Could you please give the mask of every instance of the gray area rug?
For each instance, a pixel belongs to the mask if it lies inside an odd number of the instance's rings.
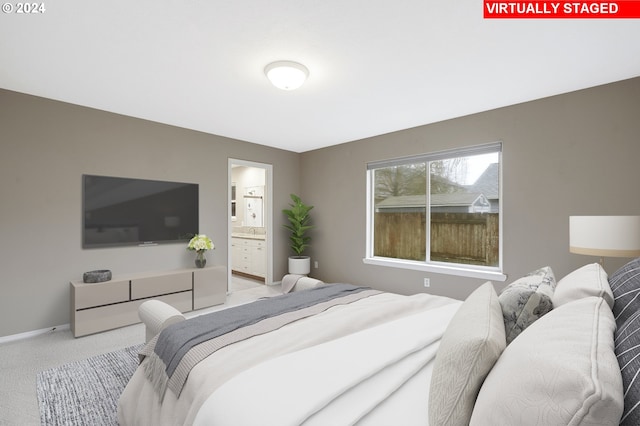
[[[122,392],[138,365],[138,350],[144,345],[136,345],[124,349],[89,358],[85,360],[74,362],[40,372],[37,376],[37,393],[39,405],[41,424],[46,426],[61,425],[117,425],[117,402]]]

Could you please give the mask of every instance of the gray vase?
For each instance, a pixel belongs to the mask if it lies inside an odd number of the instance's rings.
[[[206,264],[206,259],[204,255],[205,254],[204,251],[197,251],[196,255],[195,264],[197,268],[204,268]]]

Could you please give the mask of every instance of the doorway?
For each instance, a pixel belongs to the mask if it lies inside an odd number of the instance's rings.
[[[263,163],[234,159],[229,159],[228,166],[228,292],[233,291],[232,283],[243,282],[252,282],[268,285],[273,283],[273,263],[272,259],[273,239],[272,165]]]

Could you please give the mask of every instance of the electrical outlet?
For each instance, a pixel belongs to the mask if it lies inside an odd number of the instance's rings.
[[[317,269],[318,269],[319,266],[318,261],[314,261],[314,268]]]
[[[424,287],[430,287],[430,279],[428,278],[424,278]]]

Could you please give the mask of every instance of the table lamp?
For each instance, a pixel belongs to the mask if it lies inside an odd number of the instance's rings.
[[[635,257],[640,256],[640,216],[570,216],[570,252],[585,255],[600,256],[600,265],[604,267],[604,257]]]

